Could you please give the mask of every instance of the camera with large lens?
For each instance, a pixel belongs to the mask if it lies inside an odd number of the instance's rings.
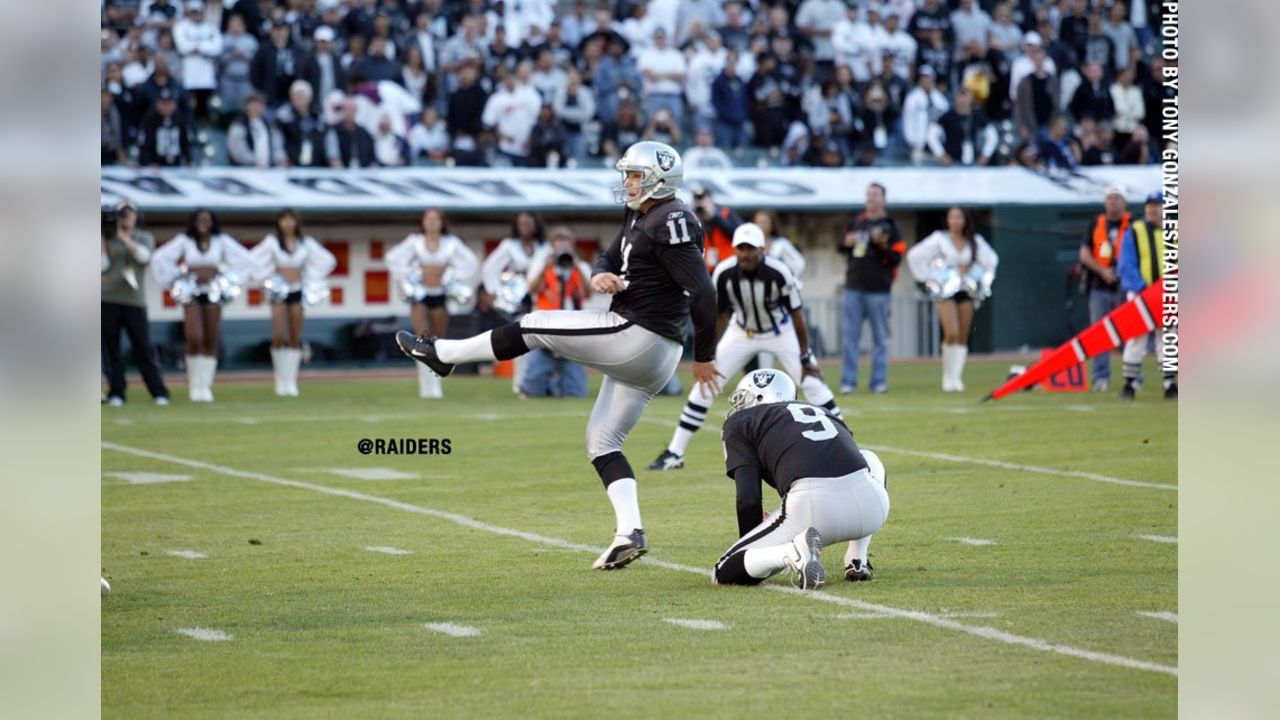
[[[567,251],[563,251],[557,256],[556,263],[557,267],[564,269],[569,269],[574,267],[575,263],[575,257],[573,253]]]

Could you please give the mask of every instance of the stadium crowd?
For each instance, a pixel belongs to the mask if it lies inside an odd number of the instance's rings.
[[[669,0],[600,2],[529,0],[103,0],[101,45],[102,164],[152,166],[227,165],[258,167],[381,167],[430,164],[477,166],[601,166],[639,139],[654,139],[681,148],[691,169],[740,165],[847,166],[919,164],[964,165],[1016,164],[1054,171],[1092,165],[1153,163],[1159,158],[1162,61],[1158,51],[1159,3],[1154,0],[813,0]]]

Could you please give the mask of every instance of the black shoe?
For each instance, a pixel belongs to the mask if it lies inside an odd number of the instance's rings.
[[[851,582],[866,581],[872,580],[873,574],[873,568],[868,560],[864,565],[859,559],[855,558],[845,567],[845,576],[846,580]]]
[[[1126,382],[1121,392],[1120,397],[1121,400],[1132,401],[1136,399],[1136,392],[1132,382]]]
[[[1165,389],[1164,394],[1164,399],[1172,399],[1176,400],[1178,397],[1178,387],[1175,382]]]
[[[416,336],[407,331],[401,330],[396,333],[395,340],[403,353],[417,361],[426,365],[434,372],[441,377],[447,377],[453,370],[455,365],[441,361],[436,353],[434,345],[436,338],[429,336]]]
[[[683,468],[684,464],[682,456],[674,454],[669,450],[664,450],[653,462],[648,465],[648,469],[657,471],[679,469]]]
[[[647,542],[644,529],[636,529],[626,535],[616,535],[611,546],[593,563],[593,568],[599,570],[610,570],[622,568],[647,553]]]

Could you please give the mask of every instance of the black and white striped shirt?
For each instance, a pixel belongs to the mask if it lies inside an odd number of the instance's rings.
[[[712,281],[717,293],[718,312],[732,311],[734,322],[750,333],[780,332],[780,328],[788,322],[790,312],[799,310],[802,306],[802,299],[794,276],[787,266],[777,259],[766,257],[753,273],[745,273],[738,266],[738,258],[732,257],[718,264],[713,272]]]

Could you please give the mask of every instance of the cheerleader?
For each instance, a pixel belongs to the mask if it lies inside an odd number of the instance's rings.
[[[272,340],[271,355],[277,396],[299,396],[297,381],[302,355],[302,339],[304,287],[323,281],[336,267],[336,258],[314,238],[303,234],[299,213],[289,207],[278,212],[274,233],[269,234],[250,251],[257,281],[262,281],[271,303]]]
[[[511,236],[503,240],[484,260],[482,271],[484,291],[481,296],[481,309],[486,310],[503,287],[503,273],[512,273],[524,281],[531,266],[545,264],[547,249],[545,230],[541,219],[533,213],[525,211],[518,214],[513,224]],[[525,366],[525,355],[515,359],[513,378],[513,392],[518,393]],[[498,308],[509,315],[516,315],[529,311],[532,301],[526,293],[518,308]]]
[[[212,402],[214,398],[211,390],[217,370],[218,343],[222,304],[239,295],[239,286],[251,269],[251,258],[248,250],[232,237],[223,233],[216,215],[209,209],[200,208],[191,213],[185,231],[172,239],[152,255],[151,276],[162,286],[168,288],[180,279],[185,286],[173,288],[174,296],[183,302],[186,361],[190,399],[195,402]]]
[[[385,254],[386,263],[396,285],[405,289],[406,298],[411,304],[411,321],[414,334],[446,337],[449,315],[446,305],[446,272],[452,270],[451,282],[460,282],[470,287],[479,266],[479,259],[457,236],[450,233],[444,211],[430,207],[422,215],[420,233],[412,233]],[[415,363],[418,369],[420,398],[442,398],[440,378],[422,363]]]
[[[758,210],[754,216],[752,221],[763,230],[766,241],[766,256],[779,260],[791,271],[797,282],[797,287],[800,287],[800,280],[806,267],[806,260],[798,248],[782,233],[777,214],[770,210]]]
[[[949,392],[964,390],[962,375],[968,351],[967,343],[976,306],[988,295],[998,263],[998,256],[983,237],[976,233],[972,216],[964,207],[952,206],[947,213],[947,229],[935,231],[911,248],[906,259],[913,276],[921,283],[940,285],[941,292],[934,292],[937,311],[943,330],[942,390]],[[947,283],[948,278],[958,279],[959,283]]]

